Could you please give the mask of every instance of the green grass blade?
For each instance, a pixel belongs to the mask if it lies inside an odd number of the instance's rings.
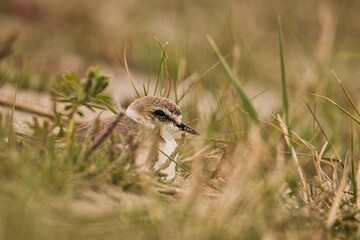
[[[287,89],[287,84],[285,67],[284,54],[282,40],[282,30],[281,19],[279,15],[278,17],[278,27],[279,47],[280,60],[281,72],[282,92],[282,99],[283,109],[285,117],[286,124],[289,128],[290,127],[289,120],[289,101]]]
[[[213,49],[219,59],[229,78],[237,93],[240,98],[245,109],[254,123],[259,124],[260,122],[258,116],[258,115],[250,100],[243,89],[242,88],[239,84],[239,81],[235,74],[232,71],[229,65],[220,51],[213,39],[208,35],[207,37],[206,37]]]
[[[167,66],[168,57],[166,51],[168,50],[166,50],[168,43],[169,42],[165,42],[164,44],[161,43],[159,39],[155,37],[155,39],[161,51],[162,56],[161,59],[158,72],[157,80],[155,85],[154,94],[155,96],[159,86],[160,88],[160,95],[162,95],[162,91],[164,83],[160,80],[163,80],[164,79],[164,75],[167,74]],[[170,84],[168,91],[169,93],[171,89],[171,85]]]

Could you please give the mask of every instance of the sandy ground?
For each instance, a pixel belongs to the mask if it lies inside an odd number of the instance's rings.
[[[50,94],[17,88],[13,85],[9,84],[5,84],[0,89],[0,103],[8,103],[7,108],[0,104],[0,112],[4,115],[12,113],[12,106],[15,101],[15,106],[20,106],[28,109],[52,115],[53,103]],[[115,71],[102,67],[103,72],[110,77],[110,82],[105,94],[111,97],[115,100],[115,110],[126,108],[120,104],[126,100],[135,99],[136,95],[129,80],[128,74],[123,70],[118,69]],[[264,90],[254,85],[250,85],[244,87],[250,98],[256,97],[252,99],[254,106],[262,117],[269,117],[280,103],[280,96],[270,89],[262,93],[258,96],[256,95]],[[197,98],[197,108],[205,110],[199,112],[200,115],[208,112],[216,111],[217,106],[211,93],[202,91],[202,92],[191,91],[184,100],[183,104]],[[35,115],[40,120],[45,118],[23,110],[18,109],[14,111],[14,123],[23,123],[27,121],[32,121]],[[84,121],[95,118],[99,114],[105,117],[113,114],[108,111],[98,111],[94,112],[84,109]],[[131,74],[138,89],[142,89],[142,84],[146,83],[148,76],[137,72]],[[185,80],[183,84],[179,86],[179,92],[185,91],[189,85],[187,82],[191,82],[191,78],[189,81]],[[57,106],[58,111],[62,109],[61,105]],[[206,116],[198,116],[201,118],[206,118]]]
[[[19,109],[23,108],[50,115],[52,114],[53,104],[50,94],[46,93],[41,93],[30,90],[22,89],[10,84],[4,84],[0,89],[0,111],[4,115],[11,115],[12,111],[12,105],[18,106],[21,108],[15,108],[14,115],[13,115],[15,123],[21,122],[30,121],[36,116],[40,120],[44,118],[29,111]],[[115,99],[115,109],[124,109],[119,103],[129,99],[134,98],[134,92],[130,82],[126,73],[123,72],[117,73],[108,70],[105,74],[110,77],[110,84],[106,90],[105,94]],[[100,112],[102,116],[112,115],[112,113],[105,111],[98,111],[94,112],[84,109],[84,120],[88,120],[96,117]],[[144,77],[139,74],[132,76],[136,79],[144,79]],[[141,81],[136,81],[137,85],[141,86]],[[58,111],[62,109],[61,105],[57,106]],[[8,106],[3,106],[5,102]]]

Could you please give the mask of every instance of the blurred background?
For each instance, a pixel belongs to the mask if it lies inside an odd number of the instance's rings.
[[[284,44],[288,78],[291,83],[290,87],[297,91],[309,90],[313,91],[321,85],[328,85],[330,69],[334,69],[341,78],[353,84],[359,79],[360,71],[357,66],[360,62],[360,52],[359,39],[360,35],[359,2],[354,0],[338,1],[279,1],[275,0],[267,1],[234,0],[220,1],[213,0],[183,1],[178,0],[165,1],[153,0],[145,1],[105,0],[101,2],[80,0],[75,3],[71,1],[39,0],[0,0],[0,48],[4,53],[4,45],[9,39],[14,38],[11,54],[1,59],[0,66],[1,75],[6,77],[6,81],[16,82],[21,74],[21,87],[41,91],[47,90],[66,72],[71,70],[82,76],[89,65],[99,65],[104,72],[112,77],[111,81],[118,92],[112,92],[120,99],[132,96],[132,91],[124,91],[124,86],[129,86],[128,77],[117,56],[122,60],[124,47],[126,43],[129,67],[137,82],[145,81],[149,78],[155,82],[162,54],[156,39],[163,44],[168,43],[167,49],[173,73],[177,73],[179,66],[186,66],[181,77],[186,78],[192,74],[202,74],[218,61],[205,36],[210,35],[228,58],[242,83],[259,91],[267,89],[276,94],[280,91],[280,79],[277,16],[281,15],[284,31]],[[223,84],[220,67],[204,77],[203,83],[209,88],[215,88]],[[359,84],[355,84],[353,91],[358,92]]]
[[[281,110],[281,83],[278,28],[278,15],[282,20],[286,75],[289,83],[291,120],[298,130],[308,131],[309,124],[296,125],[297,122],[311,124],[313,120],[302,99],[316,105],[316,98],[310,93],[318,93],[328,96],[345,108],[350,105],[340,89],[331,71],[334,70],[344,83],[351,96],[356,96],[359,91],[360,63],[360,39],[359,2],[354,0],[338,1],[319,0],[293,1],[208,0],[190,1],[161,1],[157,0],[141,1],[133,0],[129,1],[105,0],[101,2],[81,0],[77,1],[33,0],[0,0],[0,77],[5,84],[0,90],[2,98],[13,99],[15,90],[12,84],[16,83],[18,88],[17,103],[25,102],[46,109],[51,109],[49,90],[59,82],[65,72],[73,71],[82,77],[90,65],[97,65],[111,79],[107,94],[115,99],[124,108],[137,96],[131,86],[124,62],[124,49],[131,75],[140,91],[150,82],[150,95],[158,78],[164,82],[164,90],[170,80],[176,83],[177,96],[171,91],[170,97],[175,101],[191,87],[179,104],[184,110],[184,117],[189,120],[199,117],[197,123],[204,126],[214,116],[219,113],[219,103],[223,101],[229,108],[228,112],[232,112],[231,106],[240,107],[233,88],[222,66],[217,64],[218,59],[205,36],[211,36],[224,55],[262,117],[266,118]],[[324,123],[331,129],[343,120],[341,116],[333,116],[331,107],[322,101],[317,111],[324,116]],[[166,48],[168,74],[160,74],[163,52],[161,47]],[[336,128],[334,135],[343,135],[342,128]],[[234,131],[235,127],[225,132]]]

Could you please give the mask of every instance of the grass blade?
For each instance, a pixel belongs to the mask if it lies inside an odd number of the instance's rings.
[[[170,94],[171,88],[171,82],[167,67],[168,63],[168,58],[166,50],[168,43],[169,42],[165,42],[164,44],[161,43],[159,39],[155,37],[156,42],[157,40],[158,45],[160,48],[162,55],[159,67],[157,79],[154,92],[154,95],[156,95],[157,90],[159,86],[159,85],[161,82],[160,89],[160,95],[162,95],[163,87],[164,84],[162,80],[160,83],[160,78],[163,80],[165,75],[168,77],[168,85],[169,83],[168,91],[166,95],[167,98]]]
[[[355,102],[353,100],[346,90],[342,84],[341,80],[339,78],[333,70],[332,72],[339,84],[342,90],[351,104],[353,108],[356,112],[359,117],[360,117],[360,112],[356,106]]]
[[[219,59],[227,74],[232,84],[235,88],[235,89],[243,104],[245,109],[248,113],[253,122],[257,124],[257,126],[260,122],[259,121],[258,115],[250,100],[244,91],[239,84],[239,80],[238,79],[232,71],[229,65],[220,51],[213,39],[208,35],[207,37],[206,37],[213,49]]]
[[[289,122],[289,101],[287,89],[287,84],[285,68],[284,54],[282,40],[282,30],[281,19],[279,15],[278,17],[278,28],[279,44],[279,48],[281,72],[282,90],[282,101],[284,114],[287,127],[290,127]],[[288,132],[291,133],[291,131]]]
[[[201,81],[199,80],[201,80],[209,73],[214,69],[220,64],[220,61],[217,61],[216,63],[211,66],[195,80],[189,87],[180,97],[177,102],[178,103],[182,100],[193,87],[195,85]],[[226,60],[226,57],[225,58]]]
[[[285,140],[286,143],[291,152],[291,155],[297,169],[298,174],[300,179],[302,192],[301,190],[302,195],[303,199],[307,202],[309,199],[307,184],[305,178],[304,174],[298,160],[297,153],[296,153],[294,148],[293,147],[289,136],[290,132],[289,133],[289,128],[283,121],[279,114],[277,115],[277,119],[280,125],[281,130],[284,136]]]
[[[134,90],[138,98],[142,97],[141,96],[139,92],[136,87],[131,75],[128,67],[126,55],[126,44],[124,48],[124,53],[123,57],[126,71],[127,71],[128,76]],[[118,58],[119,62],[120,62],[119,56]]]
[[[322,98],[328,101],[334,105],[347,115],[358,124],[360,125],[360,120],[353,115],[345,109],[329,98],[325,96],[317,94],[311,94],[311,95]]]
[[[95,97],[96,101],[97,101],[104,105],[107,109],[111,111],[112,113],[117,114],[117,111],[109,104],[105,101],[99,97]]]
[[[337,189],[335,193],[333,202],[329,212],[328,217],[326,221],[326,227],[329,229],[333,228],[335,223],[336,223],[337,217],[337,213],[341,205],[342,198],[345,192],[346,191],[344,191],[346,187],[348,172],[349,174],[351,164],[347,161],[346,160],[345,165],[343,172],[343,175],[341,179]]]
[[[355,165],[354,146],[354,139],[353,128],[353,124],[351,120],[350,122],[350,148],[351,166],[351,175],[350,177],[352,186],[354,193],[354,201],[357,202],[358,194],[357,184],[356,179],[357,181],[356,174],[356,170],[357,166]]]
[[[324,136],[331,147],[337,158],[342,163],[343,163],[342,158],[341,160],[340,156],[336,150],[334,146],[328,137],[324,130],[321,126],[321,125],[316,116],[309,105],[309,104],[304,101],[308,109],[316,122]]]

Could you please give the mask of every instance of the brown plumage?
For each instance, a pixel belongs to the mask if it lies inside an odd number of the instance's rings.
[[[124,141],[124,145],[130,154],[134,154],[136,166],[145,167],[162,171],[166,177],[174,178],[176,174],[175,170],[176,165],[173,161],[168,164],[168,156],[172,156],[175,151],[177,144],[172,134],[177,131],[183,131],[191,134],[198,135],[197,131],[182,123],[181,119],[182,115],[180,108],[172,101],[166,98],[151,96],[146,96],[135,100],[130,105],[125,112],[118,115],[104,118],[99,118],[82,124],[77,127],[75,131],[75,137],[80,141],[84,141],[87,135],[92,134],[94,141],[91,149],[95,149],[106,138],[111,134],[121,135]],[[154,131],[155,128],[159,131]]]
[[[178,115],[182,115],[181,111],[176,104],[172,101],[166,98],[154,96],[146,96],[135,100],[130,106],[135,109],[137,109],[139,114],[141,115],[150,110],[153,110],[159,108],[167,109],[171,114]]]
[[[115,120],[117,116],[115,115],[110,117],[102,118],[98,118],[81,124],[76,127],[75,134],[75,138],[80,142],[84,141],[88,134],[92,135],[94,139],[99,136],[103,134]],[[134,151],[137,145],[137,139],[140,135],[139,124],[124,114],[120,119],[115,128],[112,134],[118,134],[120,133],[123,138],[127,148],[131,151]]]

